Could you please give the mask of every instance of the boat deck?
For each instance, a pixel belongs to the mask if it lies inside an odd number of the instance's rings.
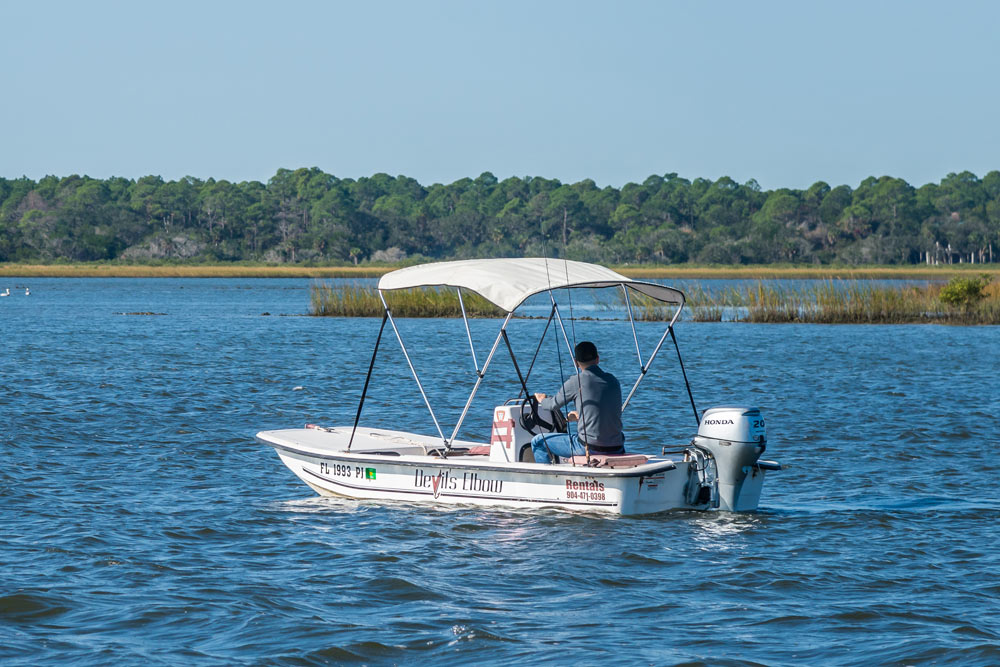
[[[578,474],[608,476],[639,476],[677,467],[670,459],[644,457],[645,462],[627,467],[594,467],[579,459],[553,464],[520,462],[492,461],[488,454],[489,446],[480,442],[456,440],[451,449],[446,452],[439,438],[393,430],[358,427],[349,451],[347,447],[351,434],[351,427],[318,427],[310,425],[306,428],[264,431],[257,434],[257,440],[282,452],[319,459],[351,460],[357,462],[375,462],[438,467],[464,467],[550,474],[558,470],[560,474]]]

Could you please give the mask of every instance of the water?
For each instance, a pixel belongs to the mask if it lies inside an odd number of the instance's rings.
[[[768,418],[769,456],[786,467],[768,478],[757,514],[680,513],[634,518],[359,502],[318,498],[251,436],[263,428],[351,422],[379,321],[296,317],[307,309],[309,280],[6,279],[33,288],[0,300],[0,662],[13,665],[59,664],[522,664],[1000,664],[1000,487],[998,483],[1000,331],[997,327],[772,325],[682,323],[677,332],[699,408],[738,401],[761,406]],[[399,322],[442,424],[454,424],[471,383],[471,354],[458,321]],[[671,347],[664,349],[625,417],[630,443],[684,442],[694,423]],[[363,422],[434,432],[393,338],[380,355]],[[577,322],[576,336],[596,340],[607,367],[629,385],[637,376],[631,332],[620,322]],[[491,405],[517,392],[510,361],[498,353],[463,435],[483,438]],[[559,384],[559,359],[549,337],[533,373],[532,391],[551,391]],[[543,320],[519,320],[510,333],[523,368],[528,365]],[[489,350],[496,322],[472,322],[480,364]],[[644,358],[656,344],[662,324],[638,325]]]

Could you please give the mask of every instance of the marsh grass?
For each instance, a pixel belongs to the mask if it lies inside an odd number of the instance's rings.
[[[882,323],[1000,324],[1000,284],[992,283],[986,287],[984,300],[964,308],[946,304],[940,299],[941,285],[893,287],[878,286],[851,281],[830,280],[821,284],[803,287],[772,285],[763,282],[730,288],[712,294],[698,287],[688,292],[687,319],[698,321],[726,321],[764,323]],[[665,321],[671,317],[673,310],[642,295],[634,295],[632,301],[636,320]]]
[[[761,284],[744,289],[746,311],[743,320],[753,322],[857,323],[938,323],[961,324],[1000,324],[1000,296],[994,291],[991,298],[985,299],[975,307],[964,309],[941,302],[940,295],[942,285],[891,287],[869,285],[853,282],[829,281],[820,285],[797,289],[775,288]]]
[[[672,278],[759,279],[775,279],[779,278],[860,280],[869,279],[912,279],[945,280],[957,275],[980,275],[984,272],[1000,278],[1000,267],[996,264],[930,265],[872,266],[764,265],[715,266],[681,265],[644,265],[614,266],[609,268],[635,279]]]
[[[760,282],[731,288],[712,293],[698,287],[688,292],[686,319],[697,321],[723,321],[761,323],[882,324],[907,323],[981,324],[1000,324],[1000,284],[992,283],[986,287],[984,299],[973,306],[965,308],[948,305],[940,300],[941,285],[886,287],[850,281],[831,280],[817,285],[801,287],[773,285]],[[332,286],[318,282],[311,287],[312,315],[354,317],[379,317],[382,313],[382,305],[375,288],[360,286]],[[420,288],[385,293],[393,315],[403,317],[461,317],[461,309],[455,291],[435,288]],[[640,294],[631,294],[634,318],[644,321],[668,321],[673,315],[673,308]],[[469,317],[502,318],[502,311],[477,295],[464,292],[465,307]],[[614,310],[619,317],[625,302],[616,298],[601,305],[610,313]]]
[[[380,317],[384,311],[376,288],[355,285],[333,286],[318,281],[310,287],[311,315],[342,317]],[[386,301],[395,317],[421,317],[426,318],[449,317],[461,317],[461,307],[456,291],[451,289],[425,288],[417,288],[408,290],[385,291]],[[503,311],[474,293],[462,292],[467,316],[474,318],[495,318],[504,316]]]
[[[106,277],[138,278],[153,277],[188,278],[362,278],[378,277],[395,268],[342,266],[338,267],[314,267],[295,265],[283,265],[277,266],[245,264],[216,265],[180,264],[134,264],[93,263],[89,264],[67,264],[45,265],[21,264],[0,264],[0,276],[73,278]]]

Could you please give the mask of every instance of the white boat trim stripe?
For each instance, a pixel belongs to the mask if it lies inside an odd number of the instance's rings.
[[[446,496],[456,498],[490,499],[558,505],[575,505],[609,507],[616,507],[619,503],[613,502],[596,502],[554,499],[544,499],[519,496],[491,495],[448,492],[441,489],[435,497]],[[303,468],[303,472],[307,473],[327,483],[352,489],[416,495],[425,495],[434,496],[434,492],[430,490],[402,489],[354,485],[343,482],[339,480],[327,477],[308,469]]]

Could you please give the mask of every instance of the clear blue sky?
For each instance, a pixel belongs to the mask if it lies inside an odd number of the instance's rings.
[[[968,169],[980,176],[1000,166],[1000,2],[706,2],[520,2],[220,2],[20,2],[0,0],[0,177],[87,174],[94,177],[158,175],[266,181],[278,168],[317,167],[341,177],[404,173],[428,185],[491,171],[499,177],[532,175],[617,186],[674,171],[687,178],[729,176],[741,182],[755,177],[764,188],[807,187],[817,180],[854,186],[866,176],[889,174],[919,185]]]

